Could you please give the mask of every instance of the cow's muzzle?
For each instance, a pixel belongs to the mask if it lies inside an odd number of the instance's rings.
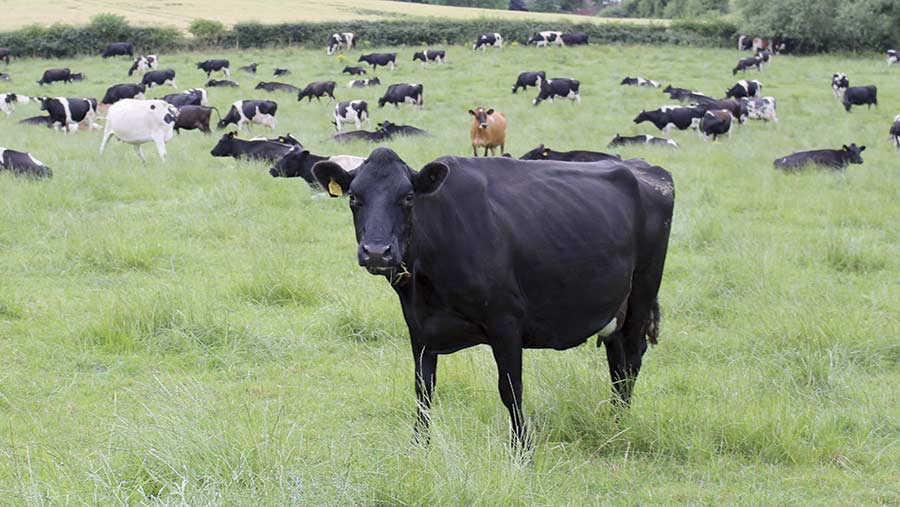
[[[488,128],[488,124],[486,123],[480,123],[479,126],[479,128],[483,129],[487,129]]]
[[[397,249],[388,243],[373,242],[371,243],[360,243],[358,250],[358,259],[361,266],[366,267],[371,273],[387,271],[397,267],[400,263],[397,254]]]

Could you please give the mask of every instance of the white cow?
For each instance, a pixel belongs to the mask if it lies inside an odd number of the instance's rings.
[[[146,100],[124,99],[110,106],[107,113],[105,130],[100,148],[101,156],[109,139],[113,134],[122,142],[134,145],[135,150],[142,161],[147,162],[140,145],[150,142],[154,143],[162,160],[166,159],[166,151],[165,144],[172,139],[174,132],[174,124],[178,114],[178,109],[162,100]]]

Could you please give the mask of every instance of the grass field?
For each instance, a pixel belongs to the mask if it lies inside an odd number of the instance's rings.
[[[481,347],[442,357],[430,448],[412,446],[413,364],[399,305],[387,283],[357,267],[351,217],[344,199],[317,199],[302,181],[270,178],[265,165],[209,157],[217,138],[190,131],[171,141],[165,165],[148,145],[149,164],[141,165],[130,147],[116,143],[98,158],[99,131],[69,135],[16,126],[15,121],[39,113],[34,105],[20,106],[12,117],[1,119],[2,146],[30,151],[56,171],[52,181],[27,181],[0,174],[0,505],[482,506],[679,505],[741,506],[900,505],[900,282],[900,155],[887,144],[887,126],[900,109],[899,71],[875,56],[780,57],[759,77],[767,94],[778,98],[780,123],[742,125],[729,140],[706,144],[693,133],[676,132],[681,149],[629,148],[617,152],[661,164],[675,174],[676,212],[661,300],[664,317],[660,344],[646,355],[633,406],[617,423],[610,409],[606,356],[591,343],[566,352],[530,351],[525,354],[525,410],[538,440],[531,462],[511,458],[506,447],[508,417],[497,395],[491,351]],[[517,156],[541,143],[557,149],[602,149],[616,133],[658,132],[630,121],[640,110],[672,103],[657,90],[618,86],[623,75],[638,75],[719,95],[734,82],[729,70],[739,54],[725,50],[598,46],[569,49],[510,48],[484,54],[449,47],[450,65],[424,68],[409,61],[413,48],[400,48],[401,66],[396,72],[378,71],[383,82],[424,82],[426,108],[374,109],[373,123],[387,119],[428,129],[434,138],[398,140],[390,145],[415,169],[442,154],[469,154],[467,109],[482,104],[505,112],[509,120],[508,150]],[[315,153],[367,155],[373,146],[330,142],[332,105],[252,91],[257,79],[269,79],[274,65],[292,68],[294,85],[339,76],[343,64],[318,51],[225,52],[235,66],[259,61],[259,78],[237,75],[241,90],[211,89],[211,101],[222,110],[239,98],[273,97],[280,102],[278,133],[291,132]],[[126,81],[127,62],[92,57],[67,61],[13,61],[3,92],[99,97],[110,84]],[[811,171],[787,176],[772,169],[773,158],[798,150],[852,143],[866,144],[865,164],[840,173]],[[531,105],[532,91],[511,95],[516,73],[529,69],[581,79],[583,102]],[[856,84],[878,84],[881,107],[846,114],[830,94],[830,74],[841,69]],[[192,63],[218,54],[162,54],[162,67],[177,69],[180,87],[199,86],[206,78]],[[40,88],[34,82],[45,68],[64,64],[88,74],[89,82]],[[383,90],[342,90],[338,97],[375,100]]]
[[[650,23],[667,24],[668,20],[616,19],[547,13],[519,12],[410,3],[384,0],[276,1],[238,0],[172,0],[160,2],[137,2],[125,0],[32,0],[28,2],[0,0],[0,5],[4,14],[0,19],[0,30],[12,30],[32,23],[49,24],[62,21],[71,24],[86,24],[92,16],[101,13],[113,13],[126,16],[133,25],[169,25],[184,29],[196,18],[215,19],[230,25],[240,21],[258,21],[264,23],[277,23],[303,21],[339,21],[351,19],[395,19],[408,16],[465,19],[486,17],[494,19],[531,20],[554,22],[561,20],[576,22],[609,23]]]

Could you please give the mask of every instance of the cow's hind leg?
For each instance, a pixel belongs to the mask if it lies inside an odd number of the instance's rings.
[[[139,157],[142,161],[142,162],[146,163],[146,159],[142,150],[142,145],[138,144],[134,144],[136,145],[133,145],[136,152]]]

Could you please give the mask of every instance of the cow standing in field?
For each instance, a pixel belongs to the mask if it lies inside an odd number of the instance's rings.
[[[51,178],[53,174],[51,169],[44,164],[29,153],[12,150],[0,147],[0,174],[5,170],[19,176],[26,176],[36,178]]]
[[[355,34],[351,32],[345,32],[341,33],[335,33],[330,36],[327,45],[327,54],[331,55],[338,51],[346,50],[348,51],[353,49],[357,42],[357,38]]]
[[[358,62],[364,62],[371,65],[374,72],[378,66],[388,67],[392,72],[396,67],[396,57],[397,53],[371,53],[373,54],[362,55],[358,58]]]
[[[849,80],[847,75],[843,73],[835,73],[832,78],[832,84],[833,94],[835,99],[842,99],[844,94],[849,86]]]
[[[540,160],[551,161],[574,162],[594,162],[606,160],[614,160],[621,161],[621,156],[599,152],[580,150],[576,150],[564,152],[549,149],[542,144],[518,158],[521,160]]]
[[[426,49],[426,50],[414,53],[413,57],[413,61],[421,60],[423,66],[426,66],[428,62],[433,61],[443,65],[446,59],[446,50],[436,50]]]
[[[245,123],[249,125],[254,123],[262,125],[272,129],[277,128],[277,122],[275,117],[277,110],[277,103],[273,101],[261,100],[240,100],[233,103],[226,116],[218,122],[218,128],[223,129],[230,124],[236,124],[239,132]]]
[[[894,144],[895,148],[900,149],[900,115],[896,115],[890,129],[890,135],[892,144]]]
[[[583,32],[568,32],[562,34],[561,38],[565,46],[584,45],[588,44],[588,35]]]
[[[128,75],[131,76],[136,72],[142,75],[146,72],[157,68],[158,62],[156,55],[148,55],[146,56],[142,55],[135,59],[131,67],[129,68]]]
[[[114,42],[107,45],[101,55],[103,59],[115,56],[123,56],[127,55],[133,57],[134,55],[134,45],[130,42]]]
[[[327,95],[334,102],[336,99],[333,93],[336,83],[333,81],[322,81],[320,82],[314,82],[309,84],[302,90],[298,94],[297,101],[301,101],[303,98],[307,98],[310,103],[314,97],[321,103],[321,97]]]
[[[842,102],[847,112],[851,112],[851,107],[854,105],[867,105],[868,110],[873,105],[878,106],[877,97],[877,88],[873,85],[867,85],[869,86],[849,87],[844,92]]]
[[[648,121],[652,123],[667,136],[672,127],[682,130],[697,127],[705,112],[704,108],[689,106],[667,106],[651,111],[642,111],[633,121],[637,124]]]
[[[380,108],[389,103],[393,104],[396,108],[401,103],[411,103],[415,107],[422,107],[424,99],[423,96],[423,84],[401,84],[393,84],[388,87],[383,97],[380,98],[378,102]]]
[[[40,85],[49,84],[56,82],[61,82],[68,83],[72,81],[72,74],[70,68],[60,68],[58,69],[49,69],[44,72],[41,79],[36,82]]]
[[[716,141],[718,137],[727,134],[730,138],[731,132],[731,128],[734,117],[729,110],[707,110],[700,121],[699,130],[702,134],[704,141],[708,141],[710,136],[712,136],[712,140]]]
[[[565,45],[562,38],[562,31],[542,31],[533,35],[527,40],[527,44],[530,45],[534,43],[536,47],[545,47],[551,44],[556,45],[561,47]]]
[[[352,101],[342,101],[335,106],[334,115],[335,125],[338,132],[342,132],[344,123],[353,122],[357,129],[361,128],[361,122],[365,121],[369,122],[368,106],[366,101],[362,100],[354,100]]]
[[[211,78],[211,72],[222,71],[226,77],[230,77],[230,62],[226,59],[212,59],[196,63],[196,68],[207,73],[207,79]]]
[[[497,112],[492,109],[485,110],[483,107],[479,107],[474,110],[469,110],[469,114],[473,116],[470,131],[470,137],[474,156],[478,157],[478,147],[484,147],[484,156],[488,155],[489,148],[492,156],[495,155],[495,151],[499,147],[501,155],[505,150],[506,128],[506,120],[505,115],[501,112]]]
[[[154,143],[161,159],[165,162],[166,154],[166,143],[172,139],[178,111],[175,107],[162,100],[146,100],[124,99],[112,105],[109,109],[106,116],[106,124],[100,148],[101,156],[110,137],[114,136],[122,142],[133,145],[136,152],[142,161],[147,162],[142,150],[142,144],[150,142]]]
[[[97,100],[93,98],[72,98],[58,97],[54,98],[40,97],[42,111],[47,111],[50,118],[50,124],[56,129],[68,133],[77,131],[80,123],[84,122],[90,130],[95,128],[94,120],[97,116]]]
[[[175,78],[176,74],[174,70],[170,69],[165,70],[157,70],[146,72],[142,78],[141,84],[149,88],[156,86],[170,85],[174,88],[177,88]]]
[[[218,116],[218,110],[213,107],[198,105],[183,105],[178,108],[178,115],[174,127],[176,134],[180,134],[180,130],[199,130],[205,134],[211,134],[211,115],[214,110]]]
[[[744,98],[740,99],[741,107],[739,118],[741,122],[747,119],[754,119],[768,121],[778,122],[776,111],[776,102],[774,97],[764,97],[762,98]]]
[[[498,33],[486,33],[478,36],[476,42],[473,46],[473,51],[480,48],[482,51],[486,51],[487,47],[494,47],[502,50],[503,37]]]
[[[761,67],[763,60],[755,55],[754,57],[746,58],[739,60],[735,67],[733,69],[733,75],[736,75],[738,71],[745,72],[747,70],[755,67],[757,71],[762,71]]]
[[[133,84],[127,83],[125,84],[117,84],[108,88],[101,101],[101,105],[111,105],[123,99],[144,99],[147,87],[142,84]]]
[[[888,50],[887,53],[887,61],[888,65],[891,65],[895,63],[900,62],[900,53],[896,50]]]
[[[5,62],[8,66],[10,62],[10,60],[11,52],[9,48],[0,48],[0,60],[6,61]]]
[[[861,152],[865,150],[866,146],[858,147],[854,143],[849,146],[845,145],[839,150],[835,150],[831,149],[797,152],[786,157],[780,158],[774,162],[774,166],[778,169],[786,171],[798,170],[811,165],[823,166],[834,169],[842,169],[851,164],[862,164]]]
[[[581,102],[579,91],[580,82],[574,79],[566,78],[552,78],[554,79],[541,80],[539,84],[540,91],[537,97],[533,101],[533,105],[537,106],[541,102],[545,100],[552,102],[554,98],[567,98],[575,102]]]
[[[542,81],[546,80],[546,75],[544,71],[527,71],[519,74],[516,82],[512,88],[512,93],[515,94],[519,88],[520,88],[526,91],[529,86],[539,87]]]
[[[755,80],[740,80],[731,88],[725,91],[726,98],[732,98],[739,99],[745,97],[757,97],[761,96],[762,90],[762,82]]]

